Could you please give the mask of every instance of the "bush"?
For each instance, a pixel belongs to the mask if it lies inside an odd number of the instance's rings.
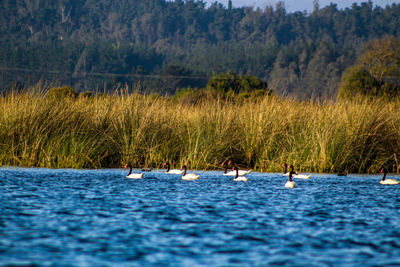
[[[76,90],[68,86],[63,86],[65,87],[54,87],[49,90],[46,94],[47,97],[58,99],[69,97],[67,98],[76,98],[78,94]]]
[[[354,66],[354,67],[347,69],[342,78],[342,82],[339,88],[339,96],[346,98],[357,96],[361,94],[364,95],[371,95],[376,96],[379,91],[379,84],[366,69],[361,66]]]
[[[261,80],[257,77],[250,75],[246,75],[242,76],[231,72],[223,73],[218,75],[214,75],[209,81],[206,88],[209,90],[217,91],[216,92],[225,96],[228,95],[243,93],[249,93],[255,91],[263,91],[267,94],[272,94],[272,91],[268,89],[266,82]]]

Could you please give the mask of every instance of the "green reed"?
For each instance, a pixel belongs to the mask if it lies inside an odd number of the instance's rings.
[[[128,162],[135,166],[159,167],[166,161],[175,162],[178,169],[183,163],[197,169],[218,169],[223,161],[233,160],[240,166],[265,171],[280,171],[283,162],[287,162],[304,171],[321,172],[374,172],[383,166],[390,168],[397,163],[396,155],[400,147],[400,102],[379,99],[373,100],[366,99],[355,101],[346,100],[321,102],[301,101],[270,96],[263,98],[242,100],[209,98],[192,105],[184,99],[142,95],[137,93],[117,92],[113,95],[87,98],[48,98],[43,92],[30,91],[21,93],[10,93],[0,98],[0,165],[49,167],[90,168],[119,167]]]

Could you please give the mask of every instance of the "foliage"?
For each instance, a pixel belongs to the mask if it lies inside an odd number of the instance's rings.
[[[370,40],[387,35],[400,37],[400,4],[393,4],[383,8],[374,6],[370,1],[341,10],[334,4],[320,9],[316,4],[313,13],[301,12],[287,13],[282,2],[273,7],[268,5],[264,9],[247,7],[238,8],[226,7],[216,2],[208,6],[202,1],[184,1],[148,0],[144,1],[108,0],[41,1],[37,0],[26,1],[2,0],[0,12],[0,88],[10,88],[15,81],[27,89],[41,79],[54,84],[69,84],[80,91],[128,87],[133,88],[139,84],[143,90],[161,93],[172,93],[181,88],[204,88],[213,73],[225,73],[229,70],[236,73],[249,74],[267,82],[269,87],[277,94],[294,94],[300,98],[335,96],[343,71],[354,64],[364,44]]]
[[[347,70],[343,76],[340,88],[340,96],[343,97],[363,95],[370,96],[397,96],[400,92],[400,39],[397,39],[391,36],[378,40],[373,40],[367,44],[366,50],[361,56],[357,65]]]
[[[266,95],[271,93],[271,91],[267,89],[267,83],[254,76],[250,75],[238,75],[231,72],[223,73],[218,75],[214,75],[208,82],[206,88],[209,90],[213,90],[222,95],[230,94],[249,93],[256,91],[264,91]]]

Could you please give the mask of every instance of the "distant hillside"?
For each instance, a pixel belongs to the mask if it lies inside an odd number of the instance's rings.
[[[312,13],[286,13],[283,3],[263,9],[225,7],[216,3],[207,8],[201,1],[129,0],[62,0],[56,1],[34,0],[0,0],[1,5],[0,14],[0,87],[4,89],[11,86],[25,86],[42,80],[55,85],[67,84],[81,90],[90,90],[125,86],[134,87],[139,83],[144,90],[173,93],[178,87],[204,87],[212,74],[230,71],[242,74],[252,74],[266,81],[271,89],[280,94],[294,94],[300,97],[321,96],[331,96],[335,94],[343,71],[354,63],[367,41],[387,35],[400,36],[400,3],[385,8],[375,7],[371,1],[339,11],[334,4],[322,9],[316,7]]]

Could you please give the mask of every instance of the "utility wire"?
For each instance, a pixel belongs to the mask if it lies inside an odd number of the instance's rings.
[[[32,72],[50,74],[58,74],[69,75],[76,76],[74,75],[85,76],[97,76],[120,77],[126,77],[130,78],[134,77],[141,78],[161,78],[190,79],[198,79],[209,80],[209,77],[205,76],[177,76],[173,75],[153,74],[125,74],[113,73],[91,72],[81,72],[77,73],[68,71],[42,70],[42,69],[16,68],[12,68],[8,67],[0,66],[0,70],[14,72]]]

